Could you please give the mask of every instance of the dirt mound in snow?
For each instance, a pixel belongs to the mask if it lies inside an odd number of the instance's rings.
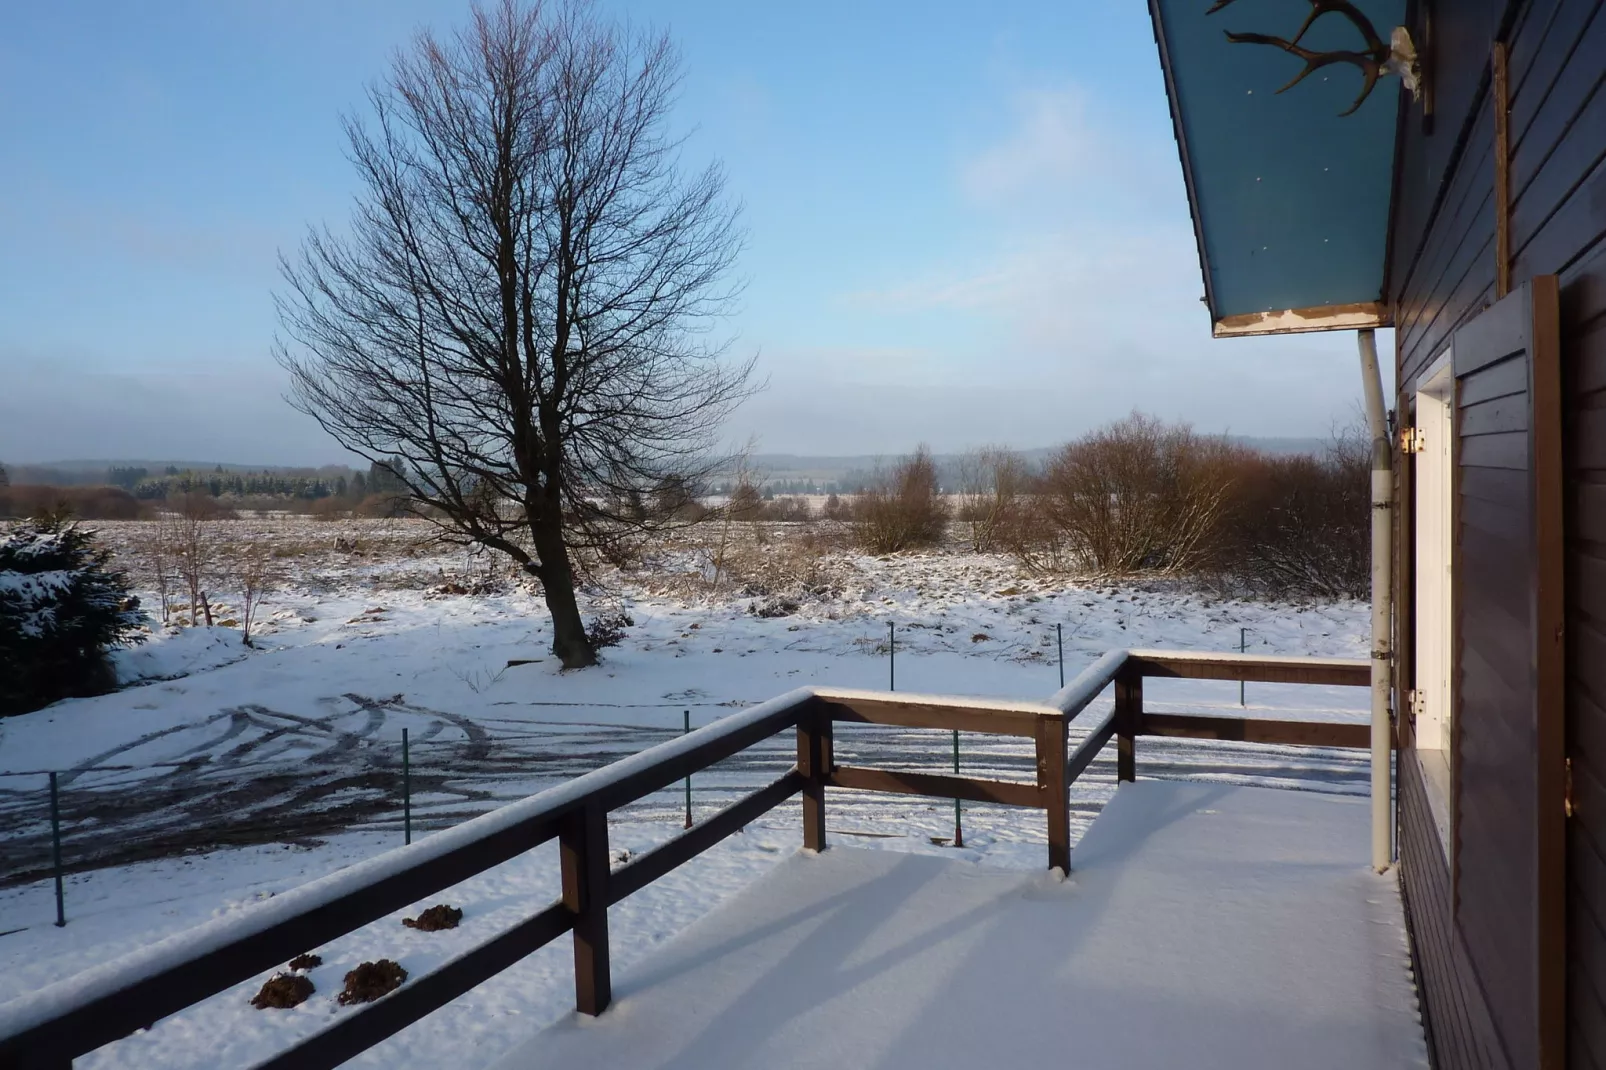
[[[342,1005],[370,1002],[379,998],[398,988],[406,979],[408,972],[397,963],[386,958],[373,962],[365,962],[345,975],[345,989],[338,995],[338,1002]]]
[[[250,1003],[258,1009],[287,1009],[299,1005],[314,993],[315,987],[309,978],[298,974],[280,973],[270,978]]]
[[[303,953],[290,960],[287,967],[293,971],[305,971],[319,966],[323,963],[320,955],[309,953]]]
[[[403,925],[422,931],[436,931],[456,928],[463,917],[463,910],[443,903],[423,910],[417,918],[404,918]]]

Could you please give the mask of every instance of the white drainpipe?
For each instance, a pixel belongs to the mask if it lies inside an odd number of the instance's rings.
[[[1372,866],[1381,874],[1391,863],[1391,799],[1390,650],[1392,521],[1394,490],[1391,443],[1386,422],[1380,371],[1373,329],[1363,329],[1358,334],[1368,424],[1372,442],[1371,505],[1371,597],[1372,609],[1371,680],[1371,776]]]

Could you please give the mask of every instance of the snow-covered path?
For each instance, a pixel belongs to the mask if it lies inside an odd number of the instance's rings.
[[[1141,781],[1121,787],[1075,851],[1071,879],[1017,874],[960,861],[842,848],[794,856],[617,978],[614,1005],[595,1021],[571,1013],[496,1064],[496,1070],[687,1070],[786,1067],[802,1070],[951,1068],[1071,1065],[1159,1070],[1410,1069],[1427,1065],[1397,884],[1367,866],[1367,809],[1364,800],[1242,787]]]

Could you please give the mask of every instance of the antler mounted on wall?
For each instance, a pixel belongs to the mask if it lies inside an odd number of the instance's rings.
[[[1363,79],[1361,92],[1349,108],[1339,113],[1341,117],[1354,113],[1371,93],[1381,75],[1388,73],[1400,73],[1408,89],[1416,92],[1416,58],[1408,32],[1402,27],[1394,28],[1389,45],[1383,42],[1368,17],[1348,0],[1309,0],[1311,11],[1292,39],[1256,33],[1226,31],[1226,38],[1233,43],[1249,43],[1275,46],[1304,60],[1305,67],[1276,92],[1281,93],[1297,84],[1314,71],[1336,63],[1352,64],[1362,71]],[[1343,50],[1317,51],[1301,46],[1300,41],[1321,15],[1337,13],[1351,22],[1363,37],[1366,47],[1363,51]],[[1205,14],[1216,14],[1235,0],[1216,0]]]

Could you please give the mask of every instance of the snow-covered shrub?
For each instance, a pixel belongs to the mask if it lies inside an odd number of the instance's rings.
[[[145,616],[131,592],[126,576],[112,566],[112,554],[99,546],[93,532],[56,519],[22,521],[0,533],[0,715],[26,712],[64,697],[96,693],[107,689],[115,681],[104,657],[109,647],[140,643]]]

